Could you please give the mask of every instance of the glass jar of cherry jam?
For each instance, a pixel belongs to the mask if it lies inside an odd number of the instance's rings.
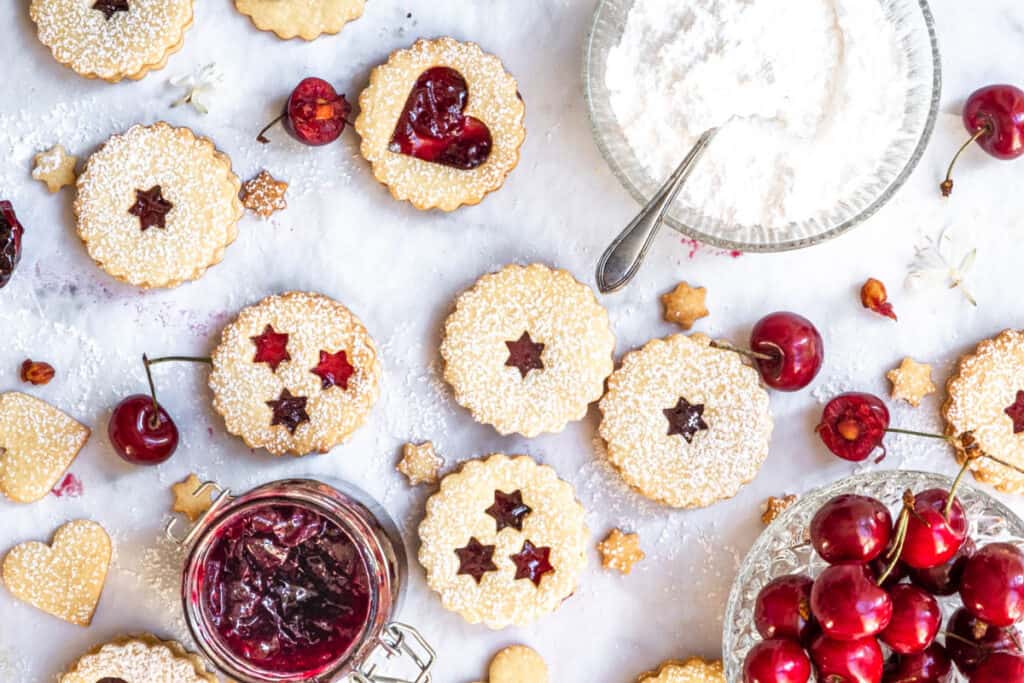
[[[242,683],[283,683],[299,681],[373,683],[380,680],[428,683],[435,654],[414,628],[393,621],[404,589],[407,568],[404,548],[396,527],[385,511],[363,492],[350,486],[305,479],[274,481],[236,497],[214,484],[205,483],[197,493],[213,490],[218,494],[212,506],[182,538],[177,535],[175,521],[168,526],[168,535],[188,548],[181,588],[186,621],[200,649],[225,674]],[[379,671],[381,658],[389,659],[387,669],[401,667],[403,677]]]

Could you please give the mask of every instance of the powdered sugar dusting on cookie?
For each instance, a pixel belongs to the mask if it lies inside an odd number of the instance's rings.
[[[105,645],[79,659],[71,669],[61,677],[60,683],[95,683],[100,680],[117,678],[132,682],[159,683],[214,683],[217,678],[205,671],[201,662],[195,655],[190,655],[175,643],[164,643],[150,636],[124,638]]]
[[[666,662],[656,674],[651,674],[641,677],[640,683],[725,683],[722,662],[710,662],[697,658],[692,658],[686,661]]]

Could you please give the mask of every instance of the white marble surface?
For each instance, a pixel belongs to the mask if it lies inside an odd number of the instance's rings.
[[[547,656],[555,682],[623,683],[667,658],[719,655],[722,612],[736,567],[760,530],[759,505],[768,495],[803,491],[849,474],[855,468],[828,455],[811,435],[822,400],[845,388],[885,392],[884,373],[905,354],[935,364],[937,381],[977,340],[1024,321],[1018,290],[1024,195],[1019,190],[1024,164],[998,163],[973,150],[960,165],[958,193],[951,202],[939,199],[936,183],[963,133],[956,114],[965,95],[983,83],[1018,80],[1024,55],[1024,8],[1015,0],[934,3],[945,66],[943,113],[925,160],[895,201],[867,224],[834,242],[796,253],[732,258],[700,248],[693,257],[677,235],[664,233],[639,280],[624,293],[602,298],[612,315],[620,353],[673,329],[660,318],[659,294],[684,278],[708,287],[711,314],[698,329],[741,341],[760,315],[784,307],[815,319],[827,340],[828,362],[811,391],[771,397],[777,426],[771,455],[758,479],[732,500],[705,511],[677,512],[654,506],[625,489],[595,453],[596,411],[561,434],[529,440],[500,437],[455,405],[437,374],[438,329],[453,297],[482,273],[511,261],[544,261],[568,268],[588,281],[604,244],[638,209],[606,168],[589,135],[580,79],[582,45],[595,0],[372,0],[364,17],[339,36],[301,45],[258,32],[224,0],[201,2],[183,51],[142,82],[117,85],[88,82],[59,66],[36,40],[25,0],[4,0],[9,28],[0,48],[4,87],[0,105],[0,197],[13,200],[27,229],[25,256],[14,282],[0,293],[0,389],[18,389],[17,366],[26,355],[51,361],[59,370],[55,382],[30,392],[54,402],[94,428],[94,436],[71,469],[85,483],[84,495],[19,506],[0,500],[0,551],[27,539],[45,539],[65,520],[86,516],[104,523],[116,542],[116,556],[94,624],[85,630],[52,619],[0,593],[0,680],[49,681],[77,654],[114,635],[139,629],[185,639],[177,598],[178,557],[158,538],[169,507],[168,486],[193,470],[238,490],[285,475],[318,474],[347,478],[376,495],[403,525],[409,548],[427,490],[410,490],[393,468],[403,441],[431,438],[451,464],[489,451],[527,452],[554,466],[577,487],[596,540],[614,525],[639,530],[649,557],[628,578],[602,571],[595,555],[577,593],[560,611],[529,628],[492,633],[443,610],[414,563],[404,620],[421,626],[441,652],[435,681],[465,683],[483,678],[491,653],[508,643],[527,642]],[[163,400],[182,428],[182,445],[173,459],[157,469],[136,469],[115,458],[104,432],[110,409],[122,396],[145,389],[141,353],[207,353],[222,326],[239,308],[267,294],[291,288],[321,290],[345,302],[361,316],[384,350],[384,393],[367,427],[329,455],[289,461],[249,452],[212,411],[203,368],[182,366],[157,371]],[[252,139],[300,77],[326,76],[354,96],[365,85],[369,69],[422,35],[474,39],[502,57],[526,96],[528,135],[521,163],[502,190],[478,206],[449,215],[420,213],[391,199],[358,156],[354,133],[327,149],[304,149],[278,132],[273,145],[261,148]],[[163,118],[212,136],[246,178],[264,167],[292,183],[289,209],[266,223],[247,216],[224,262],[197,282],[172,291],[142,292],[113,281],[95,267],[74,235],[69,189],[54,197],[29,177],[31,156],[58,141],[82,157],[114,131]],[[972,283],[980,305],[973,309],[954,291],[909,292],[902,285],[916,242],[948,226],[971,235],[980,252]],[[214,60],[228,79],[207,117],[167,106],[176,96],[166,81]],[[953,460],[942,447],[898,438],[884,466],[954,472]],[[855,292],[868,275],[885,280],[901,318],[897,325],[861,310]],[[907,426],[938,427],[939,397],[931,396],[919,410],[894,405],[894,422]]]

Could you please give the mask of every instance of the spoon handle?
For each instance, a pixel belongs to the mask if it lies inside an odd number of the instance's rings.
[[[668,211],[685,182],[718,131],[714,128],[704,132],[681,163],[650,201],[625,229],[612,242],[599,261],[596,274],[597,286],[602,293],[614,292],[625,286],[637,273]]]

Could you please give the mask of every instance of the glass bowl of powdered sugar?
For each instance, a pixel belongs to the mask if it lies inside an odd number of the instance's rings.
[[[941,88],[941,68],[932,15],[925,0],[603,0],[597,10],[585,57],[586,93],[595,139],[615,174],[639,203],[646,204],[706,129],[720,129],[669,212],[667,223],[691,238],[727,249],[747,251],[779,251],[806,247],[841,234],[877,212],[898,190],[919,162],[935,125]]]

